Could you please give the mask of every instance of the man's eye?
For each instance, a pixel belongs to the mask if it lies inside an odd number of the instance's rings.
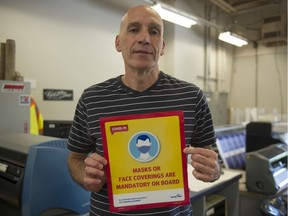
[[[150,33],[152,35],[159,35],[160,34],[158,30],[151,30]]]
[[[139,32],[138,31],[138,29],[136,28],[131,28],[127,30],[130,32],[135,33]]]

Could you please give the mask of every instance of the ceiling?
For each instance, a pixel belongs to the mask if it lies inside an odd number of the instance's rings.
[[[287,0],[163,0],[159,1],[172,6],[178,1],[182,3],[182,5],[188,5],[190,8],[185,11],[195,11],[195,14],[190,15],[198,17],[204,21],[204,25],[212,27],[221,27],[222,30],[228,30],[244,37],[253,42],[262,43],[267,46],[282,45],[287,45]],[[141,4],[146,4],[148,5],[159,0],[157,0],[145,0],[102,0],[105,4],[122,9],[125,12],[129,7]],[[176,8],[180,10],[184,8]]]
[[[227,17],[223,19],[227,29],[239,34],[251,40],[268,46],[283,45],[287,45],[287,0],[209,0],[215,7],[222,11],[220,16]]]

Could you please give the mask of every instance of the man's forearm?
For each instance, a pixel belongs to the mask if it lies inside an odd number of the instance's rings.
[[[84,170],[85,166],[84,161],[86,157],[86,155],[85,154],[75,153],[71,153],[68,158],[68,166],[70,173],[70,174],[75,181],[80,185],[85,188],[84,183]]]

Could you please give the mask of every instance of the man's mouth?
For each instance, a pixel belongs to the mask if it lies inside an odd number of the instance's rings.
[[[151,54],[151,52],[144,50],[135,50],[134,53],[141,54]]]

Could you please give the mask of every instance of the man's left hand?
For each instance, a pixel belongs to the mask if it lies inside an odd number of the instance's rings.
[[[203,148],[186,147],[183,151],[183,152],[191,157],[191,164],[194,169],[193,172],[192,172],[196,179],[206,182],[212,182],[218,179],[219,179],[221,172],[220,167],[218,161],[218,154],[214,151],[210,149],[204,148]]]

